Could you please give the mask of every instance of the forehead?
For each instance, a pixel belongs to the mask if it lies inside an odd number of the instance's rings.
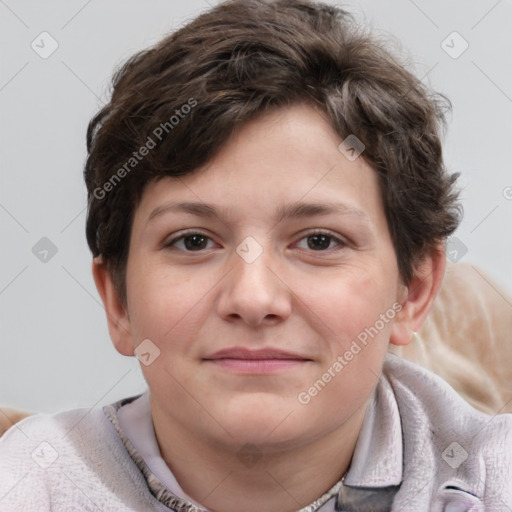
[[[245,124],[234,134],[212,161],[188,175],[177,178],[167,177],[148,184],[136,213],[136,218],[147,220],[158,215],[156,211],[177,200],[188,202],[222,204],[226,214],[231,213],[234,219],[243,211],[252,216],[270,214],[283,216],[283,206],[302,201],[316,203],[342,203],[348,209],[363,211],[370,217],[383,213],[376,175],[373,169],[363,158],[350,159],[338,148],[343,139],[333,130],[325,114],[305,105],[298,105],[271,112]]]

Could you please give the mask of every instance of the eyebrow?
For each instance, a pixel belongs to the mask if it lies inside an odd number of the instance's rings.
[[[301,218],[313,216],[322,216],[336,214],[353,215],[370,224],[370,220],[366,213],[359,209],[342,203],[314,203],[296,202],[284,206],[278,207],[275,213],[275,221],[278,223],[284,220],[295,218]],[[210,218],[215,217],[226,220],[229,216],[227,208],[217,208],[213,205],[207,204],[203,202],[171,202],[160,205],[151,212],[146,222],[147,226],[153,219],[165,213],[174,212],[183,212],[202,217]]]

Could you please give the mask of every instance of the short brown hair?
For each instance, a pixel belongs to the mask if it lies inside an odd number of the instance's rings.
[[[443,163],[440,131],[445,123],[444,112],[452,106],[447,98],[428,89],[370,34],[363,30],[345,10],[322,3],[305,0],[229,0],[212,8],[150,48],[135,54],[113,75],[111,100],[90,122],[87,134],[88,158],[83,172],[88,191],[87,242],[94,256],[102,255],[122,301],[126,304],[126,266],[134,212],[148,183],[164,176],[182,176],[209,162],[226,143],[236,128],[271,109],[304,103],[323,109],[341,139],[353,134],[365,145],[363,157],[377,173],[401,278],[407,284],[412,279],[415,262],[456,229],[462,212],[453,186],[458,174],[447,174]]]

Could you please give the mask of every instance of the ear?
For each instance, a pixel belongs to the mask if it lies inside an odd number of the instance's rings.
[[[92,268],[93,277],[98,291],[103,303],[107,316],[108,327],[110,335],[116,349],[122,354],[128,356],[134,355],[134,347],[130,320],[127,312],[120,299],[113,282],[110,273],[107,269],[102,257],[99,256],[93,259]]]
[[[401,303],[403,307],[396,317],[391,331],[390,342],[395,345],[407,345],[411,340],[415,332],[419,330],[431,308],[434,300],[441,286],[444,275],[446,264],[445,252],[443,244],[438,244],[423,260],[420,264],[415,267],[412,281],[403,290]]]

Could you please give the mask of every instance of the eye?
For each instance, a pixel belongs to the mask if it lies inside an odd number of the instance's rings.
[[[211,246],[208,246],[208,241],[212,242],[210,238],[206,235],[200,232],[190,231],[192,232],[182,233],[181,235],[171,239],[171,240],[164,242],[163,247],[174,247],[183,251],[188,252],[198,252],[202,250],[211,248]]]
[[[330,232],[321,230],[316,230],[309,233],[300,240],[306,240],[306,247],[301,247],[297,245],[299,248],[303,248],[310,249],[317,252],[323,252],[329,249],[340,249],[347,245],[347,243],[335,236]]]
[[[345,247],[347,243],[330,232],[322,230],[315,230],[302,237],[297,245],[299,248],[312,250],[316,252],[325,252],[330,249],[337,250]],[[195,231],[190,231],[181,234],[161,244],[165,248],[175,248],[185,252],[199,252],[203,250],[212,248],[214,243],[209,236],[203,233]],[[305,247],[300,245],[304,239],[306,242]]]

